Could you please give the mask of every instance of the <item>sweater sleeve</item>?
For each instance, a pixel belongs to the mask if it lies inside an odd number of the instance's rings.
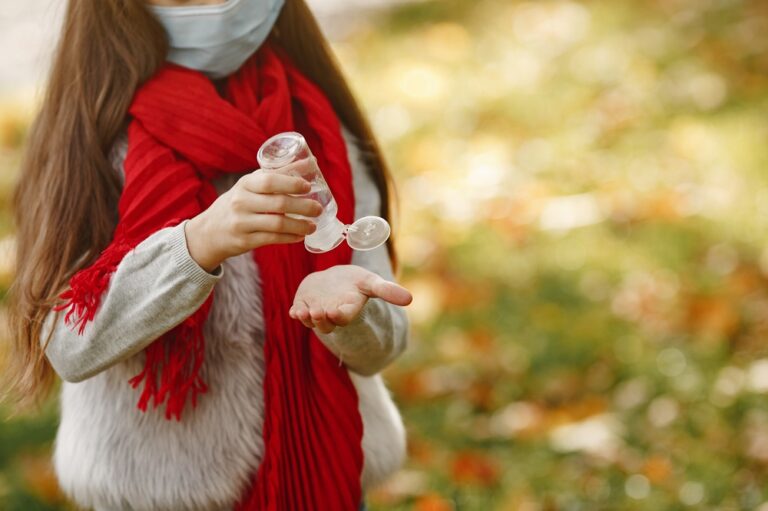
[[[404,308],[389,303],[377,298],[368,300],[358,316],[348,326],[338,327],[328,334],[315,330],[318,338],[351,370],[366,377],[381,371],[403,352],[407,346],[409,323]],[[353,173],[356,204],[354,217],[359,218],[370,215],[378,215],[381,201],[378,190],[367,167],[362,161],[354,144],[348,142]],[[370,251],[354,251],[351,263],[367,269],[390,281],[396,281],[386,247],[383,245]],[[349,133],[345,133],[349,141]]]
[[[138,353],[161,335],[180,323],[200,307],[223,275],[224,270],[222,264],[210,274],[199,266],[189,253],[185,233],[186,220],[177,225],[159,230],[140,243],[122,259],[112,276],[93,320],[87,324],[82,334],[78,334],[74,327],[65,323],[65,312],[49,311],[42,326],[41,343],[46,344],[46,355],[54,369],[64,381],[76,382],[84,380]],[[124,180],[123,165],[128,147],[127,134],[123,133],[115,142],[108,157],[120,179]]]
[[[187,219],[180,224],[157,231],[138,245],[123,258],[112,276],[93,321],[88,322],[82,334],[76,333],[76,326],[64,323],[64,312],[49,311],[42,328],[41,342],[45,342],[52,333],[46,349],[47,358],[62,379],[72,382],[82,381],[139,352],[162,334],[179,324],[201,306],[223,274],[223,266],[219,266],[211,274],[204,270],[189,254],[184,229]]]

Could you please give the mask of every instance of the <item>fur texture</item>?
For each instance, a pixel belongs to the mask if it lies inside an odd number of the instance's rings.
[[[222,279],[217,286],[211,318],[206,323],[206,380],[210,388],[195,408],[186,410],[181,422],[167,421],[159,411],[142,412],[136,409],[136,393],[126,381],[143,367],[141,355],[119,364],[81,383],[63,383],[61,423],[56,441],[54,463],[62,487],[80,506],[102,510],[217,510],[229,508],[250,481],[250,475],[258,467],[263,449],[261,434],[263,363],[259,325],[243,320],[259,316],[239,307],[255,304],[242,301],[253,296],[239,286],[254,279],[242,278],[249,270],[246,256],[227,260]],[[231,336],[217,330],[222,317],[224,326],[234,326]],[[230,321],[239,316],[242,321]]]

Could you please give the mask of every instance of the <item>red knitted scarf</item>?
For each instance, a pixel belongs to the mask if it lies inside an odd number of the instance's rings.
[[[138,91],[131,104],[124,186],[118,207],[120,217],[113,240],[93,264],[75,274],[62,298],[68,301],[57,309],[68,309],[65,321],[77,323],[81,334],[87,322],[93,319],[112,273],[125,255],[147,237],[163,227],[172,226],[205,210],[218,196],[210,180],[221,173],[240,173],[258,168],[256,152],[267,138],[282,131],[298,131],[306,137],[338,204],[338,217],[347,224],[353,220],[354,206],[351,171],[339,121],[328,100],[318,88],[301,74],[278,49],[265,44],[238,72],[227,79],[223,96],[203,74],[169,63]],[[257,473],[238,505],[238,510],[356,510],[361,500],[360,475],[362,468],[362,422],[358,410],[357,395],[346,370],[309,329],[287,315],[297,288],[306,274],[351,261],[351,250],[344,244],[327,254],[312,255],[300,244],[262,246],[252,252],[260,273],[265,323],[264,437],[265,453]],[[164,403],[166,417],[180,419],[188,399],[195,407],[198,396],[208,390],[202,376],[205,348],[202,328],[213,301],[213,292],[194,314],[145,348],[145,369],[129,382],[135,387],[143,386],[137,406],[145,412],[150,399],[155,407]]]

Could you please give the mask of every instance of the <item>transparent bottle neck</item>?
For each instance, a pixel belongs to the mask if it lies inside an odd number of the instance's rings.
[[[330,251],[341,243],[344,239],[344,234],[346,229],[346,225],[334,216],[330,216],[325,220],[318,224],[317,230],[310,235],[305,237],[305,247],[312,252],[320,253]]]

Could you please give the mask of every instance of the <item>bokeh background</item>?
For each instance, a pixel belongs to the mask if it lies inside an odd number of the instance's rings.
[[[341,60],[383,143],[400,187],[398,234],[404,281],[417,296],[410,310],[413,331],[410,348],[384,375],[407,422],[410,456],[406,467],[367,499],[375,510],[768,510],[768,181],[768,3],[762,0],[598,0],[586,1],[438,0],[413,2],[330,0],[313,2]],[[0,289],[6,289],[13,275],[13,235],[8,200],[44,66],[42,46],[53,37],[39,23],[57,19],[51,1],[5,2],[0,19],[0,198]],[[56,423],[56,403],[53,399],[39,414],[0,422],[0,510],[67,510],[48,463]]]

